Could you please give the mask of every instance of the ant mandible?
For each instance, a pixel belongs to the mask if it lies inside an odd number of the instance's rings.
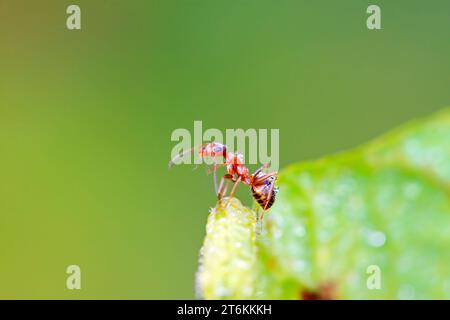
[[[235,183],[228,197],[233,197],[240,182],[248,185],[251,189],[253,197],[262,208],[263,212],[260,219],[263,220],[264,214],[274,203],[278,189],[275,185],[278,173],[276,172],[266,173],[262,171],[268,167],[269,163],[265,164],[257,170],[251,176],[247,167],[245,167],[242,154],[238,152],[235,153],[227,152],[227,147],[221,143],[211,142],[188,150],[181,154],[174,157],[169,163],[169,167],[172,167],[179,159],[188,154],[192,153],[195,149],[199,148],[199,157],[210,157],[213,159],[214,167],[213,166],[214,181],[216,193],[219,200],[225,197],[231,182]],[[216,173],[218,166],[226,165],[227,173],[222,178],[218,186]],[[223,158],[223,163],[218,163],[216,158]]]

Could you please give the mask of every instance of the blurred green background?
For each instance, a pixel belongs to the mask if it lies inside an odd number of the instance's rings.
[[[300,160],[314,158],[358,145],[409,119],[427,114],[450,104],[450,1],[270,1],[144,0],[122,1],[49,1],[0,0],[0,298],[194,298],[194,279],[208,211],[215,203],[212,181],[203,168],[192,171],[192,166],[180,166],[168,171],[167,164],[174,143],[169,138],[175,128],[193,128],[193,120],[202,120],[204,128],[280,128],[280,166]],[[366,27],[366,7],[374,2],[382,9],[382,31],[369,31]],[[77,3],[82,9],[82,31],[66,30],[66,7]],[[82,273],[82,290],[67,290],[65,269],[70,264],[80,265]],[[249,191],[242,186],[239,195],[250,205]]]

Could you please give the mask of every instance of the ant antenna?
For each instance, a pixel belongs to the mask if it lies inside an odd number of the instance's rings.
[[[202,146],[200,145],[199,145],[184,151],[175,156],[170,160],[168,164],[169,168],[169,169],[175,165],[176,165],[176,161],[177,162],[187,155],[188,155],[194,152],[195,150],[200,148]]]

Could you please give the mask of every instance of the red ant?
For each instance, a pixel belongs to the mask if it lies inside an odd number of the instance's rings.
[[[263,209],[261,220],[262,221],[265,212],[273,205],[278,189],[275,185],[278,172],[264,173],[263,170],[267,168],[269,164],[265,164],[250,176],[248,168],[243,164],[243,155],[237,151],[237,153],[227,152],[227,147],[221,143],[213,142],[190,149],[179,155],[174,157],[169,163],[169,167],[173,166],[177,160],[190,153],[196,148],[200,148],[199,157],[211,157],[214,162],[214,166],[213,170],[215,187],[216,193],[219,200],[226,195],[230,182],[234,183],[232,190],[229,197],[233,197],[240,182],[250,186],[253,197]],[[216,171],[218,167],[226,164],[227,172],[222,178],[218,187],[217,182]],[[224,162],[219,164],[217,162],[217,157],[222,157]],[[224,180],[227,180],[226,185]]]

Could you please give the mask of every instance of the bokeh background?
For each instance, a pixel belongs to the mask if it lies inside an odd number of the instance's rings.
[[[191,166],[180,166],[168,171],[167,164],[174,143],[169,138],[175,128],[193,128],[193,120],[202,120],[204,128],[280,128],[280,165],[317,157],[356,146],[407,120],[430,113],[450,104],[450,1],[383,1],[217,0],[49,1],[0,0],[0,298],[102,298],[169,299],[194,298],[194,279],[208,211],[215,203],[212,181],[203,168],[193,171]],[[366,7],[374,2],[382,8],[382,31],[369,31],[366,27]],[[82,9],[82,31],[66,30],[66,7],[77,3]],[[66,266],[78,264],[82,272],[82,290],[66,290]],[[251,205],[247,189],[241,186],[239,196]]]

